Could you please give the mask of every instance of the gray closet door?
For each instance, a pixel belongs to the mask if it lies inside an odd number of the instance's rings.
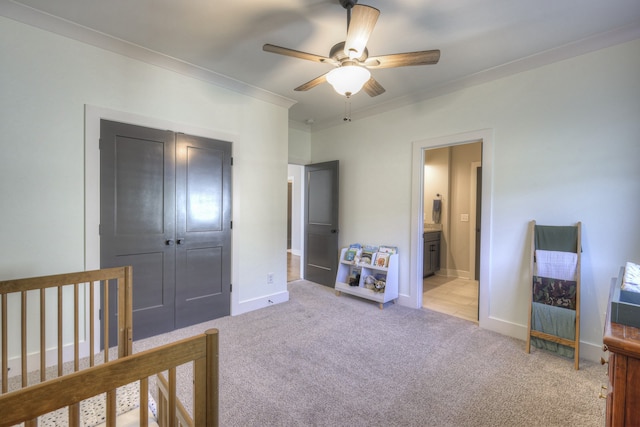
[[[231,174],[230,143],[180,134],[177,137],[176,198],[176,283],[176,327],[180,328],[230,314],[231,216]]]
[[[337,160],[305,166],[306,189],[305,194],[305,224],[304,279],[331,287],[335,286],[338,260],[338,179],[339,164]]]
[[[230,314],[231,218],[231,143],[102,120],[101,129],[101,267],[133,265],[133,322],[134,340]],[[116,321],[113,313],[110,321]]]
[[[170,132],[102,120],[100,147],[101,180],[100,207],[100,236],[101,268],[129,265],[133,265],[133,312],[134,338],[144,338],[174,329],[175,266],[175,135]],[[111,322],[115,322],[115,312],[110,312]]]

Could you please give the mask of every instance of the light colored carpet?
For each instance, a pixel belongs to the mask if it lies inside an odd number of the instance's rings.
[[[244,426],[604,426],[605,401],[598,398],[600,386],[607,383],[606,368],[582,359],[579,372],[574,370],[572,361],[540,350],[524,353],[525,342],[480,329],[475,323],[424,309],[416,310],[391,304],[380,310],[375,303],[346,295],[336,296],[333,289],[301,280],[288,283],[291,301],[238,316],[223,318],[134,343],[135,352],[199,333],[211,327],[220,329],[220,425],[224,427]],[[186,367],[179,371],[181,397],[189,409],[190,369]]]

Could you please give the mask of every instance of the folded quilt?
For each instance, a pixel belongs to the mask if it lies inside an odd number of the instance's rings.
[[[623,282],[621,286],[621,290],[640,293],[640,265],[631,262],[627,262],[625,268],[625,272],[623,276]]]
[[[535,251],[536,261],[536,270],[533,275],[539,276],[562,280],[576,280],[577,253],[555,251],[537,250]]]

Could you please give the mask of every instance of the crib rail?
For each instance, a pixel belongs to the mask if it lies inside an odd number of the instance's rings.
[[[35,357],[29,354],[26,337],[38,332],[40,336],[39,350],[34,353],[39,360],[40,381],[47,380],[47,367],[57,365],[57,377],[63,376],[63,366],[66,361],[63,352],[65,346],[72,348],[73,371],[78,371],[83,356],[80,352],[81,342],[88,347],[88,366],[96,365],[95,350],[100,339],[96,338],[94,321],[95,313],[96,289],[99,294],[102,283],[102,302],[106,314],[112,304],[117,304],[118,314],[117,331],[118,358],[132,354],[132,266],[96,270],[20,279],[0,281],[0,344],[1,394],[8,393],[9,375],[9,358],[13,357],[12,364],[20,367],[21,387],[28,387],[28,357]],[[109,332],[110,328],[108,316],[104,315],[103,324],[103,339],[101,343],[105,350],[100,361],[109,362]],[[18,355],[9,352],[9,335],[10,331],[19,331],[20,350]],[[47,321],[56,318],[56,330],[55,345],[51,345],[52,337],[47,337]],[[73,322],[73,339],[71,343],[63,341],[63,331],[70,326],[68,322]],[[109,301],[109,289],[112,285],[117,287],[118,302]],[[67,299],[72,299],[73,320],[67,304]],[[85,334],[80,334],[80,322],[85,322]],[[18,315],[9,316],[9,307]],[[73,291],[73,296],[69,298],[63,295]],[[55,313],[47,313],[56,304]]]
[[[218,425],[219,350],[218,329],[210,329],[203,334],[102,364],[55,379],[9,393],[0,396],[0,427],[10,426],[22,422],[33,422],[39,416],[67,406],[76,405],[81,401],[106,392],[108,397],[114,395],[117,388],[138,381],[146,381],[148,377],[161,372],[169,371],[168,389],[173,391],[168,398],[170,402],[175,403],[175,376],[170,373],[178,366],[192,362],[194,367],[193,410],[193,426],[201,426],[214,427]],[[107,403],[106,426],[116,426],[115,405]],[[176,405],[172,404],[167,408],[169,413],[166,424],[160,421],[160,425],[176,426]],[[71,427],[79,426],[79,421],[69,415]],[[140,405],[141,414],[147,411],[147,407]]]

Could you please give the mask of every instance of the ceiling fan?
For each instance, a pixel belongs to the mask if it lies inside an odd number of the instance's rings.
[[[331,49],[328,57],[318,55],[269,44],[263,46],[264,51],[311,61],[332,65],[337,68],[295,88],[294,91],[307,91],[324,82],[329,82],[338,93],[348,98],[363,89],[369,96],[373,97],[384,93],[385,89],[372,77],[368,69],[377,69],[407,66],[436,64],[440,59],[440,50],[432,50],[393,54],[369,57],[366,45],[380,14],[379,10],[370,6],[356,4],[358,0],[339,0],[341,5],[347,10],[347,36],[345,41],[336,44]]]

